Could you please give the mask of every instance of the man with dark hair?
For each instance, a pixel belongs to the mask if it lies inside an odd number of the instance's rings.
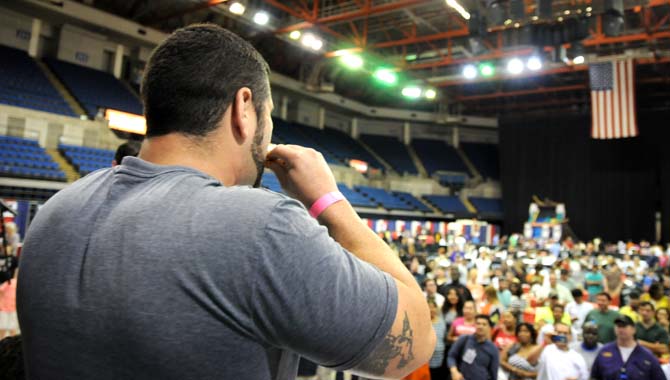
[[[596,295],[596,300],[597,308],[588,313],[585,318],[585,323],[590,321],[595,323],[598,327],[598,341],[603,344],[611,342],[615,339],[614,330],[614,320],[621,314],[609,308],[611,301],[610,295],[606,292],[602,292]]]
[[[640,345],[648,349],[658,357],[660,357],[668,352],[668,345],[670,341],[667,330],[658,324],[655,320],[655,309],[652,303],[646,301],[640,303],[638,308],[641,319],[636,325],[636,332],[635,337]]]
[[[651,352],[636,342],[635,337],[635,324],[631,318],[624,315],[619,315],[615,320],[615,328],[616,340],[604,345],[599,351],[595,361],[591,370],[591,380],[666,380],[658,361]]]
[[[124,157],[129,156],[136,157],[140,151],[141,143],[138,141],[131,141],[124,143],[119,146],[116,151],[114,160],[112,162],[112,166],[116,166],[121,164]]]
[[[280,145],[268,153],[272,130],[272,109],[267,64],[253,47],[233,33],[214,25],[196,25],[177,30],[156,48],[147,64],[142,89],[148,133],[138,157],[126,157],[121,166],[96,172],[62,190],[45,204],[33,221],[24,246],[17,297],[28,378],[137,379],[294,379],[300,355],[326,367],[350,371],[369,377],[401,378],[430,359],[436,340],[422,289],[387,244],[366,226],[338,191],[334,176],[320,153],[300,146]],[[265,165],[275,172],[285,192],[295,199],[258,188]]]
[[[602,346],[602,344],[598,342],[598,329],[596,324],[592,322],[589,322],[584,325],[582,332],[583,336],[583,341],[575,341],[570,344],[570,348],[581,355],[584,359],[588,371],[590,372],[597,355],[598,351]]]
[[[453,344],[448,354],[447,363],[451,373],[452,380],[476,379],[481,380],[496,380],[499,364],[499,354],[498,350],[490,340],[490,336],[493,323],[488,315],[484,314],[479,314],[475,316],[475,325],[476,327],[474,335],[463,335]]]
[[[578,337],[582,335],[582,326],[585,320],[586,315],[593,309],[593,305],[584,301],[582,289],[576,288],[571,291],[574,301],[567,304],[565,309],[566,313],[570,316],[572,323],[571,327],[573,336]]]
[[[474,300],[472,295],[470,291],[464,284],[460,283],[460,270],[456,264],[452,264],[449,269],[451,282],[450,283],[441,285],[437,291],[445,297],[446,297],[450,289],[454,287],[463,300]]]

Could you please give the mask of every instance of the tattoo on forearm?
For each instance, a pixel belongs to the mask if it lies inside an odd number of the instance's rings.
[[[399,357],[397,368],[400,369],[405,367],[414,359],[413,348],[413,331],[410,324],[407,312],[404,315],[402,334],[396,336],[389,333],[377,349],[372,353],[372,357],[362,366],[365,371],[376,374],[384,374],[392,359]]]

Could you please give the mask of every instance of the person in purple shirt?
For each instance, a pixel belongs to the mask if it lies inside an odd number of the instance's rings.
[[[599,352],[593,365],[591,372],[591,380],[666,380],[665,376],[656,357],[647,349],[638,344],[634,337],[635,335],[635,324],[631,318],[624,315],[620,315],[614,320],[615,328],[616,340],[604,345]]]

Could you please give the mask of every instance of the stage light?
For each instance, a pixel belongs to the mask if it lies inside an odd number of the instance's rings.
[[[585,61],[585,60],[584,56],[580,55],[578,56],[577,56],[572,60],[573,64],[575,64],[579,65],[584,63]]]
[[[587,7],[586,10],[586,12],[591,12],[592,11],[592,7]]]
[[[374,72],[373,77],[383,83],[389,85],[393,85],[397,83],[397,75],[392,69],[386,68],[382,68],[384,69],[378,69]]]
[[[425,91],[424,96],[427,98],[425,99],[433,100],[436,98],[437,94],[437,92],[433,89],[429,89]]]
[[[256,24],[261,25],[266,25],[269,21],[269,16],[266,12],[262,11],[259,11],[254,15],[253,20]]]
[[[536,71],[541,69],[542,67],[542,62],[540,58],[538,57],[532,57],[528,59],[527,64],[528,69],[532,71]]]
[[[421,89],[417,87],[406,87],[402,89],[402,95],[405,97],[415,99],[420,97],[421,95]]]
[[[229,11],[234,14],[239,15],[240,15],[244,14],[245,10],[246,9],[244,5],[239,2],[233,2],[229,7]]]
[[[520,58],[514,58],[510,60],[509,60],[507,64],[507,71],[511,74],[516,75],[521,73],[524,69],[524,65]]]
[[[493,76],[495,73],[495,68],[492,64],[488,63],[484,63],[479,65],[479,71],[482,76],[487,77]]]
[[[305,46],[317,51],[321,49],[323,45],[323,41],[322,41],[309,32],[302,37],[301,43]]]
[[[470,18],[470,14],[466,11],[464,7],[455,0],[446,0],[447,5],[456,10],[465,20],[469,20]]]
[[[505,19],[504,25],[506,26],[511,25],[513,21],[511,19],[507,19],[506,21]]]
[[[294,30],[289,34],[289,38],[293,40],[299,40],[302,35],[302,33],[298,30]]]
[[[466,65],[463,69],[463,76],[467,79],[473,79],[477,77],[478,73],[477,68],[473,65],[469,64],[471,65]]]
[[[364,64],[364,60],[358,55],[352,54],[348,54],[340,57],[340,62],[346,67],[350,69],[360,69]]]

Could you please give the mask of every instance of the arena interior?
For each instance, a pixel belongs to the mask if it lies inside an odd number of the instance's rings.
[[[541,348],[544,335],[553,341],[556,304],[570,327],[570,350],[585,342],[582,328],[598,305],[597,295],[608,294],[608,308],[633,319],[639,332],[648,327],[639,309],[650,303],[661,332],[653,343],[636,334],[638,344],[649,350],[669,376],[670,348],[670,151],[665,143],[670,137],[670,0],[170,0],[13,0],[0,3],[0,200],[3,214],[0,299],[0,331],[5,343],[0,378],[25,378],[15,300],[22,244],[36,215],[49,199],[83,177],[112,166],[118,146],[129,141],[140,145],[146,132],[141,92],[144,69],[155,47],[177,29],[198,23],[213,23],[232,31],[254,46],[269,63],[272,102],[273,144],[296,144],[322,152],[342,193],[368,227],[390,246],[421,286],[432,309],[438,343],[430,361],[405,378],[416,379],[456,379],[448,360],[459,335],[472,334],[474,314],[488,314],[495,325],[489,337],[500,351],[497,379],[556,379],[541,354],[518,374],[507,351],[520,341],[519,326],[531,326]],[[302,359],[298,378],[313,379],[359,378]],[[276,175],[266,168],[261,185],[272,192],[285,193]],[[619,323],[602,321],[601,328],[619,329]],[[590,378],[610,378],[596,374],[587,359]],[[599,344],[613,341],[599,333]],[[470,299],[475,309],[463,312]]]

